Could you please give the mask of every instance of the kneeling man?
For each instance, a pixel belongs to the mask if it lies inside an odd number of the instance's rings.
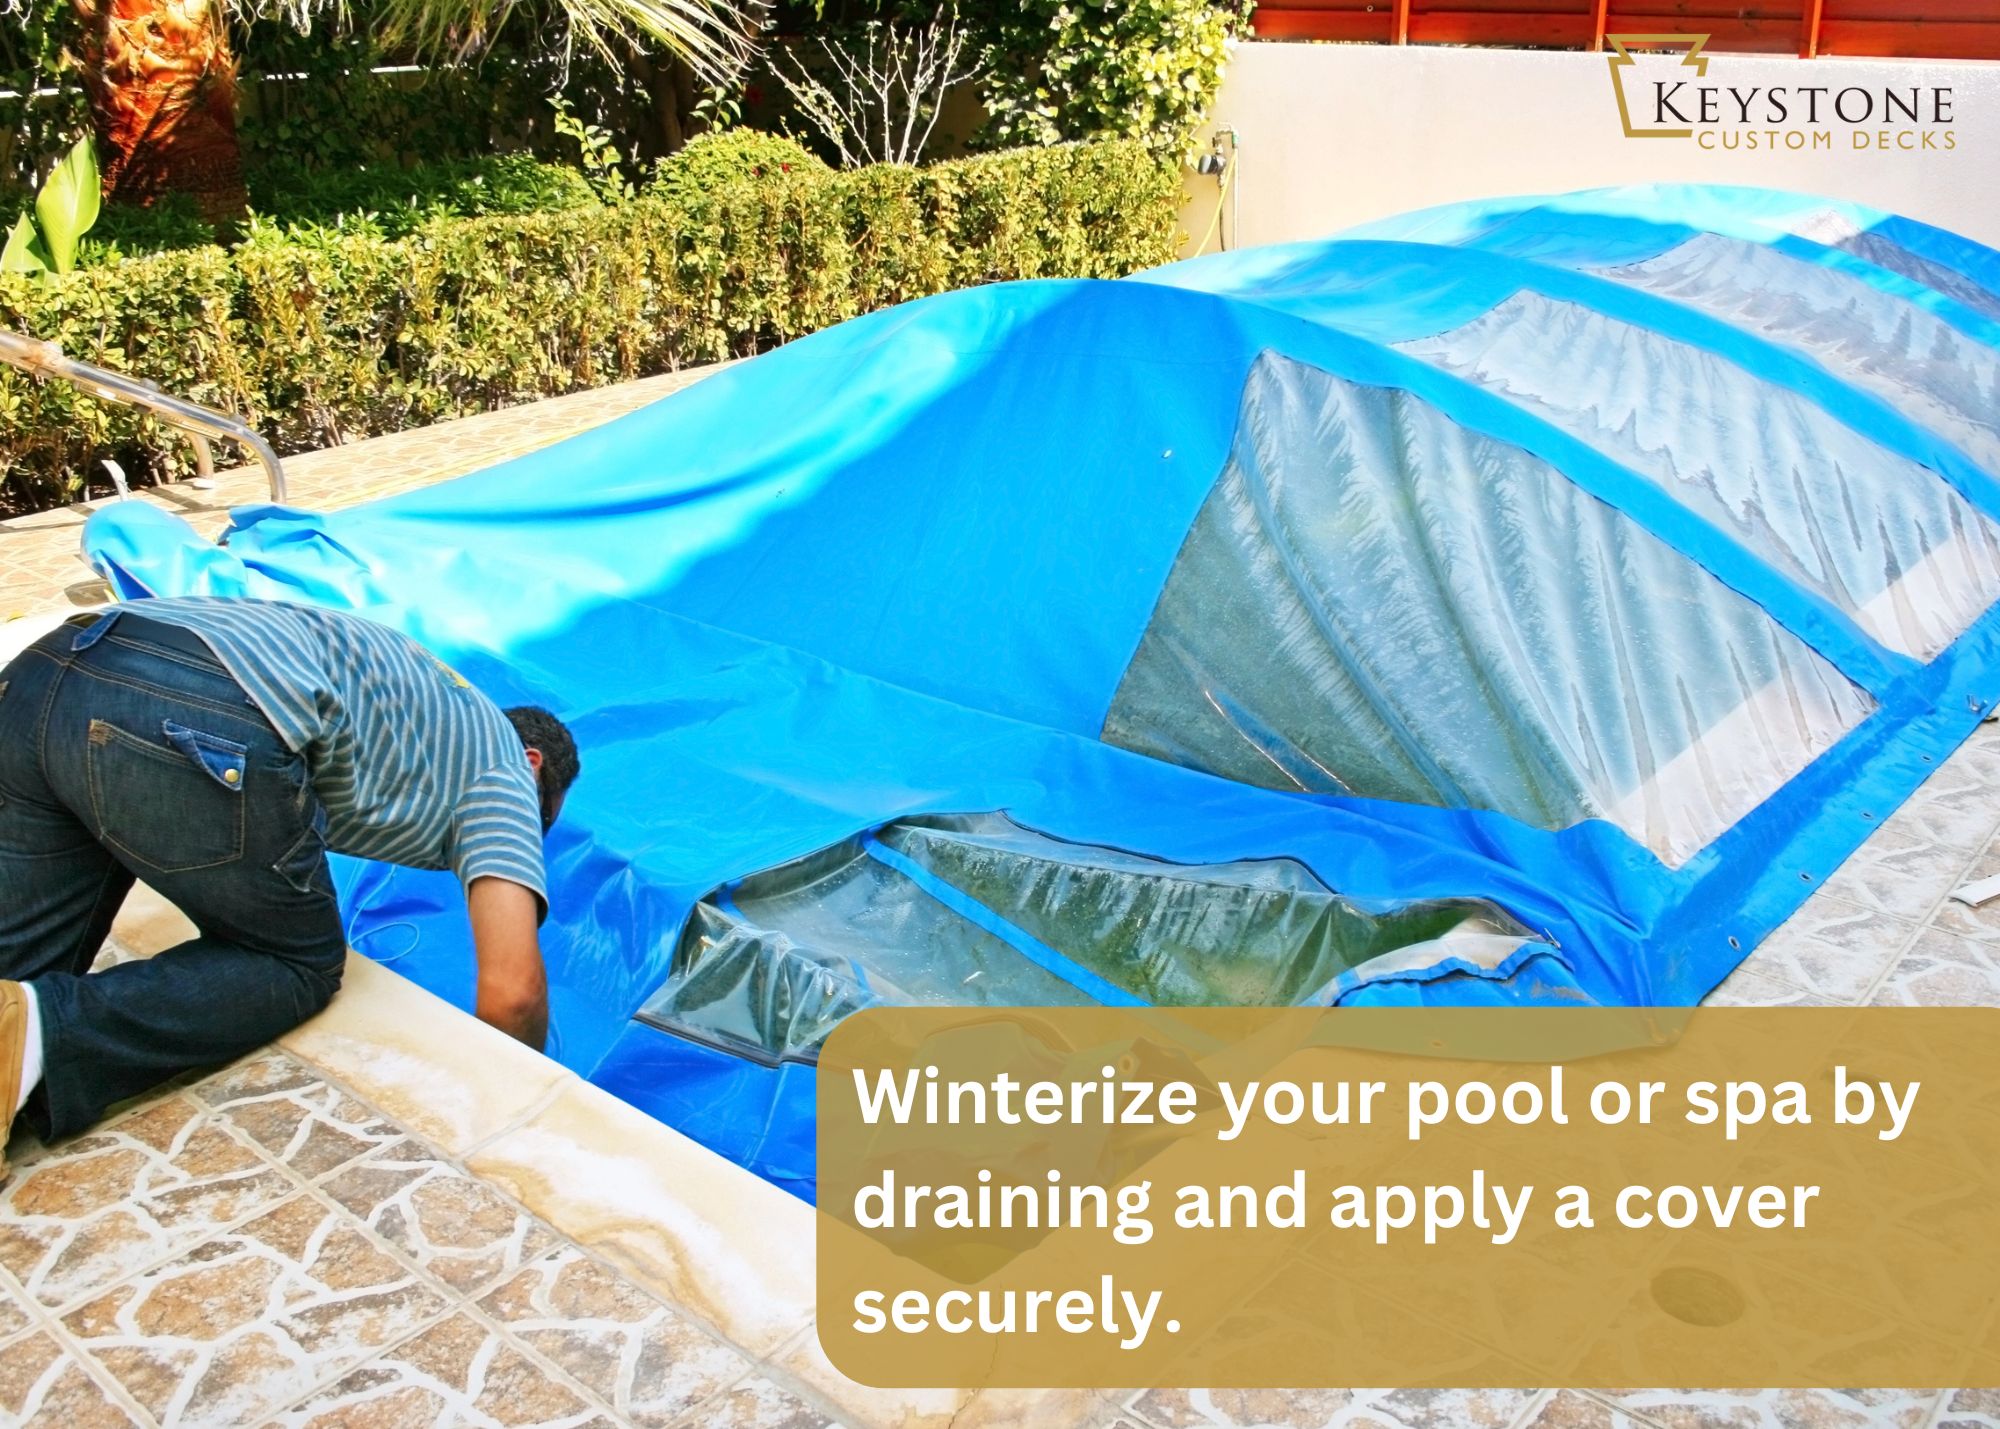
[[[572,737],[555,716],[535,707],[502,710],[408,636],[355,616],[285,602],[161,598],[71,619],[0,669],[0,1136],[17,1113],[45,1140],[87,1128],[112,1104],[189,1069],[234,1059],[286,1032],[327,1005],[340,983],[346,947],[327,859],[328,850],[415,867],[455,870],[465,889],[478,964],[476,1014],[539,1050],[545,1038],[548,1000],[536,929],[547,911],[542,843],[580,766]],[[188,915],[200,935],[153,958],[88,972],[136,876]]]

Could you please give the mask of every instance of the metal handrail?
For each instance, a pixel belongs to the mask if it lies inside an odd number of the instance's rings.
[[[35,375],[63,380],[103,400],[142,408],[191,437],[196,451],[198,471],[203,478],[213,475],[213,460],[209,443],[213,438],[233,441],[253,454],[266,470],[271,498],[278,503],[286,500],[286,484],[280,461],[270,445],[253,428],[240,419],[164,393],[157,384],[67,357],[56,344],[0,329],[0,360]]]

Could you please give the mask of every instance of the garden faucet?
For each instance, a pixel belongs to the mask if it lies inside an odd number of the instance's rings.
[[[56,344],[0,329],[0,360],[39,376],[64,380],[100,399],[141,408],[192,437],[200,476],[209,477],[214,473],[210,439],[232,440],[252,453],[265,468],[272,501],[286,500],[285,478],[278,457],[262,436],[244,420],[165,393],[155,383],[68,358]]]

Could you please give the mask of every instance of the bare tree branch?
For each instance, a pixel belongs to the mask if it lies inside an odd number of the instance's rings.
[[[895,21],[867,23],[857,37],[817,37],[822,60],[808,66],[794,47],[773,47],[770,66],[791,95],[801,115],[835,146],[845,168],[872,162],[916,163],[931,139],[946,91],[983,73],[955,3],[939,18],[912,27]]]

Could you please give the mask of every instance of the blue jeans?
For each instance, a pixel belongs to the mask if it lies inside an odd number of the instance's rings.
[[[346,950],[324,844],[326,820],[302,756],[290,750],[198,636],[130,613],[73,619],[0,669],[0,977],[31,982],[40,1006],[46,1075],[22,1114],[44,1139],[67,1135],[93,1124],[110,1105],[187,1070],[227,1061],[266,1043],[324,1007],[339,985]],[[151,959],[88,972],[136,876],[190,916],[200,935]]]

